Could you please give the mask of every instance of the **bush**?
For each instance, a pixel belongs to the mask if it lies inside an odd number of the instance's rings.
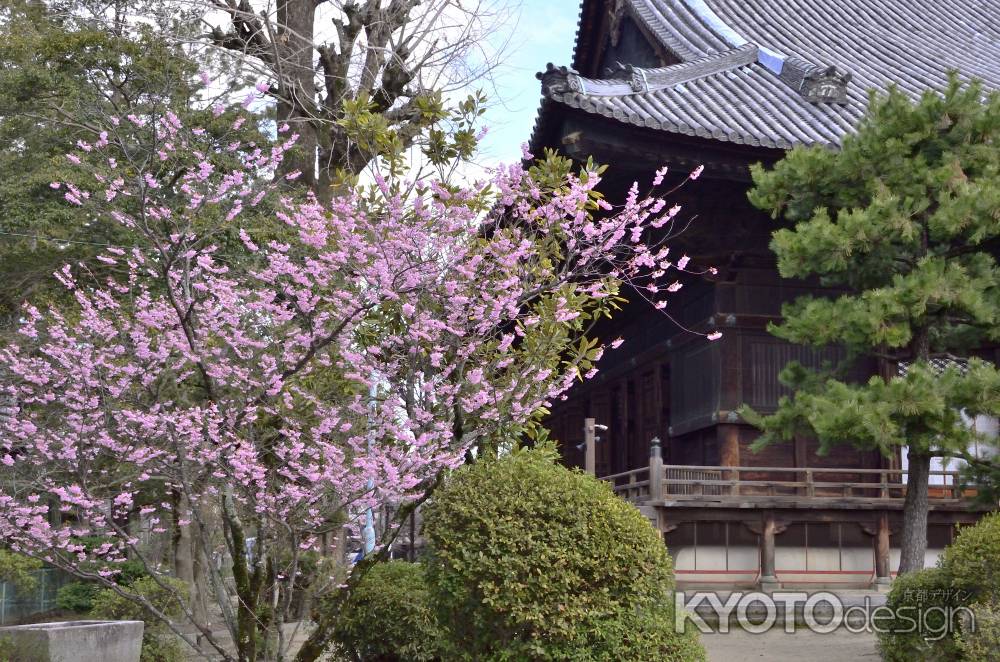
[[[0,582],[8,582],[14,585],[16,591],[23,596],[33,593],[37,587],[36,572],[42,568],[42,563],[36,559],[5,549],[0,549]]]
[[[142,662],[179,662],[184,659],[182,643],[160,620],[141,605],[120,595],[112,589],[104,589],[94,598],[91,616],[99,619],[116,620],[143,620],[144,624],[141,658]],[[187,600],[187,585],[182,581],[168,577],[160,577],[159,581],[148,575],[134,580],[124,591],[143,596],[157,609],[170,619],[182,615],[182,600]]]
[[[96,596],[104,590],[100,585],[92,582],[76,581],[62,586],[56,593],[56,604],[60,609],[80,613],[90,612],[94,608]],[[121,587],[130,585],[140,578],[149,576],[144,566],[139,561],[127,561],[113,566],[121,571],[114,579]]]
[[[1000,600],[1000,513],[992,513],[985,516],[974,526],[961,527],[953,543],[945,549],[940,564],[949,574],[955,587],[971,592],[977,602],[995,602]]]
[[[886,604],[895,615],[901,609],[910,608],[908,615],[924,614],[923,632],[918,632],[906,618],[897,618],[890,622],[880,621],[880,626],[891,631],[879,633],[879,647],[886,662],[940,661],[965,660],[969,662],[1000,659],[1000,512],[984,516],[976,525],[961,528],[953,543],[944,550],[938,567],[904,575],[895,579]]]
[[[657,533],[634,507],[616,497],[606,483],[556,464],[554,450],[547,446],[533,450],[520,450],[496,460],[485,460],[459,470],[437,493],[425,512],[425,534],[429,543],[428,574],[431,593],[457,659],[496,660],[702,660],[705,656],[691,627],[685,636],[674,631],[672,598],[673,578],[671,561]]]
[[[954,588],[952,579],[945,569],[938,567],[909,573],[900,576],[893,582],[886,605],[895,618],[888,620],[879,617],[879,646],[884,662],[913,662],[917,661],[938,662],[950,662],[961,659],[956,640],[963,613],[970,597],[968,593]]]
[[[93,607],[94,599],[102,589],[97,584],[77,581],[68,583],[57,590],[56,605],[61,609],[81,613],[89,612]]]
[[[352,659],[382,662],[422,662],[441,658],[442,634],[430,602],[424,570],[420,564],[401,561],[390,561],[372,566],[358,583],[340,609],[332,636],[339,652]]]
[[[115,566],[119,570],[119,574],[114,577],[114,581],[118,584],[124,586],[131,586],[136,580],[151,576],[143,562],[136,560],[128,560]]]
[[[1000,603],[993,601],[985,603],[976,603],[971,606],[972,618],[966,622],[962,624],[957,641],[957,645],[962,654],[964,660],[975,661],[1000,659]]]

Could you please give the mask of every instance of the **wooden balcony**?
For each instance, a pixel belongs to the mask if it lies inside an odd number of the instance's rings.
[[[662,506],[751,508],[755,507],[893,509],[902,507],[906,491],[907,470],[846,468],[795,467],[738,467],[663,465],[655,458],[648,467],[599,477],[611,483],[616,494],[637,504]],[[950,509],[967,506],[976,495],[976,491],[963,486],[957,471],[931,471],[929,500],[932,508]]]
[[[776,537],[794,523],[820,522],[824,523],[855,522],[872,537],[874,560],[874,586],[884,590],[891,582],[890,543],[894,521],[897,529],[906,496],[908,471],[897,469],[875,469],[840,467],[788,467],[665,465],[662,460],[660,442],[655,438],[651,441],[649,465],[634,470],[597,476],[609,483],[616,494],[635,504],[660,534],[668,534],[686,522],[739,522],[757,535],[759,547],[759,570],[757,580],[762,589],[775,590],[782,585],[776,574]],[[994,505],[977,500],[976,488],[963,485],[958,471],[931,470],[928,517],[949,525],[959,522],[973,522],[983,512],[993,509]],[[589,434],[586,442],[585,469],[595,475],[594,434]]]

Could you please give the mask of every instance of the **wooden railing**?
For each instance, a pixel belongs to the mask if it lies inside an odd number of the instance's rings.
[[[615,493],[625,499],[631,501],[645,501],[649,499],[650,493],[649,468],[645,467],[636,470],[600,476],[601,480],[610,482]]]
[[[724,494],[724,486],[717,483],[725,480],[722,469],[715,468],[709,468],[701,466],[676,466],[666,465],[664,469],[664,494],[670,494],[691,495],[695,494],[716,495]]]
[[[798,501],[804,498],[812,501],[843,502],[900,502],[905,498],[906,485],[903,480],[907,470],[881,469],[798,467],[729,467],[682,465],[657,465],[662,468],[659,489],[649,481],[652,466],[600,477],[610,483],[617,494],[631,501],[686,500],[750,500],[770,498],[781,501]],[[958,472],[931,470],[930,502],[956,502],[975,496],[975,491],[962,487]]]

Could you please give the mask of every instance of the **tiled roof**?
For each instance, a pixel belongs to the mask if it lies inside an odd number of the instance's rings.
[[[656,70],[625,67],[601,79],[586,79],[565,68],[551,68],[541,75],[544,95],[552,101],[640,126],[676,133],[742,144],[784,148],[799,144],[837,144],[863,114],[869,88],[885,90],[891,82],[914,96],[929,87],[943,87],[950,70],[957,69],[963,76],[979,78],[991,89],[1000,89],[1000,0],[618,0],[610,4],[627,13],[683,62]]]

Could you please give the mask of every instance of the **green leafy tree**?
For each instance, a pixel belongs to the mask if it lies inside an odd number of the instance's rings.
[[[269,140],[257,123],[249,122],[239,132],[231,129],[235,114],[230,111],[213,118],[213,99],[198,74],[211,63],[206,57],[192,58],[190,53],[164,39],[165,32],[176,37],[185,14],[151,23],[130,21],[131,12],[146,12],[152,4],[143,0],[92,4],[87,0],[53,1],[13,0],[0,11],[0,170],[5,174],[0,180],[0,326],[9,326],[25,299],[44,304],[63,294],[50,275],[66,263],[101,280],[112,270],[95,258],[107,245],[130,246],[135,240],[118,224],[98,217],[84,218],[64,201],[64,191],[52,188],[52,182],[78,178],[81,169],[65,157],[79,142],[94,145],[111,116],[123,119],[130,115],[152,119],[169,107],[186,121],[196,122],[226,142],[238,139],[263,145]],[[161,147],[151,128],[111,137],[125,177],[159,161],[157,150]],[[227,165],[224,150],[212,156],[217,169]],[[96,164],[83,153],[86,168],[108,168],[106,163]],[[163,161],[161,171],[177,165],[170,161]],[[239,243],[234,234],[229,241]]]
[[[887,602],[891,615],[888,619],[882,619],[878,637],[880,651],[885,662],[908,662],[912,660],[929,660],[977,662],[996,659],[1000,646],[1000,576],[996,570],[1000,561],[1000,514],[993,513],[983,517],[976,525],[960,527],[953,543],[946,548],[935,567],[909,573],[893,583]],[[922,615],[915,627],[915,615]]]
[[[59,609],[77,613],[87,613],[93,608],[94,599],[101,590],[101,587],[94,583],[78,581],[66,584],[57,591],[56,604]]]
[[[970,358],[966,369],[934,370],[929,361],[936,357],[966,356],[1000,337],[1000,276],[994,256],[1000,231],[1000,96],[953,76],[944,92],[927,91],[918,101],[893,88],[884,96],[872,95],[868,114],[838,152],[820,147],[794,149],[769,172],[759,165],[752,170],[755,186],[748,197],[757,206],[794,224],[774,232],[772,245],[781,275],[787,278],[817,277],[821,283],[848,292],[832,297],[802,297],[783,309],[784,322],[769,327],[772,334],[794,343],[818,346],[834,344],[880,360],[881,375],[857,385],[791,365],[782,375],[795,394],[781,399],[775,415],[763,417],[746,408],[744,416],[763,430],[758,447],[805,433],[817,438],[822,452],[840,443],[893,456],[906,446],[909,464],[900,573],[922,568],[927,541],[928,479],[931,457],[963,454],[976,434],[961,422],[960,409],[972,414],[998,412],[998,373],[991,364]]]
[[[910,662],[916,660],[932,662],[953,662],[963,659],[957,647],[955,637],[960,620],[951,616],[964,611],[969,607],[963,591],[954,587],[947,570],[940,567],[934,567],[908,573],[897,579],[893,584],[886,603],[888,610],[879,621],[878,648],[883,662]],[[914,621],[919,614],[921,620],[915,628]],[[971,662],[989,658],[969,658]]]
[[[31,594],[37,587],[36,572],[42,568],[42,563],[36,559],[4,549],[0,549],[0,582],[8,582],[14,585],[16,591],[22,594]]]

